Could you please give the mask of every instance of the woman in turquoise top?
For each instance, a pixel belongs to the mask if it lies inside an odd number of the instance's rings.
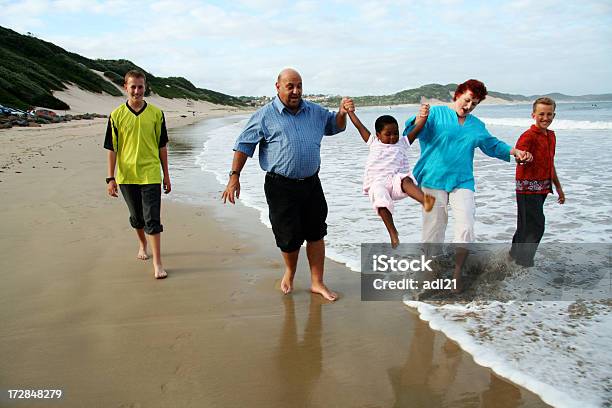
[[[514,148],[492,136],[487,130],[483,122],[471,114],[474,109],[488,94],[483,82],[472,79],[459,85],[456,89],[451,106],[436,106],[431,108],[426,124],[418,136],[421,152],[420,157],[413,169],[413,173],[423,191],[436,197],[436,204],[431,212],[423,214],[423,223],[422,242],[427,243],[443,243],[448,219],[448,207],[449,203],[455,217],[454,232],[454,243],[471,243],[475,240],[474,232],[475,212],[473,162],[475,149],[480,148],[486,155],[508,161],[513,154],[518,161],[532,161],[531,154]],[[468,253],[458,249],[454,276],[459,282],[462,266]],[[414,116],[406,122],[405,135],[414,127]],[[459,283],[457,291],[461,290]]]

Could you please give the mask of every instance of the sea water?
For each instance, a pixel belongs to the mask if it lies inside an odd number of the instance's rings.
[[[556,406],[612,406],[612,309],[609,302],[557,302],[484,302],[436,306],[420,302],[407,302],[410,306],[418,308],[422,319],[429,321],[431,327],[442,331],[473,355],[478,364],[490,367],[499,374],[537,393],[547,402]],[[612,102],[589,102],[585,103],[558,103],[552,128],[557,136],[555,166],[566,196],[566,204],[558,205],[555,196],[549,196],[545,203],[546,229],[542,242],[575,243],[612,243],[611,203],[612,197]],[[388,242],[387,231],[362,191],[362,179],[368,148],[350,123],[344,133],[324,138],[322,143],[320,176],[329,206],[327,245],[327,255],[357,272],[360,268],[360,243]],[[477,242],[510,243],[516,227],[516,207],[514,189],[515,164],[487,157],[477,149],[474,160]],[[170,160],[174,186],[182,181],[183,174],[197,169],[213,173],[219,182],[219,190],[226,184],[233,154],[232,146],[249,118],[245,116],[213,120],[180,130],[182,136],[198,143],[181,146],[172,144]],[[492,134],[511,145],[532,124],[530,104],[480,105],[473,113],[485,123]],[[259,166],[256,154],[247,164],[241,175],[241,203],[259,210],[262,224],[270,227],[263,189],[264,173]],[[421,234],[421,210],[419,204],[408,198],[396,204],[394,219],[402,242],[419,242]],[[418,111],[418,105],[358,108],[358,116],[372,132],[376,117],[384,114],[395,116],[403,129],[403,122]],[[194,185],[182,189],[177,198],[195,203],[217,198]],[[419,143],[414,143],[409,153],[413,166],[419,156]],[[452,241],[453,214],[451,210],[445,241]],[[184,183],[193,184],[193,177],[184,177]]]

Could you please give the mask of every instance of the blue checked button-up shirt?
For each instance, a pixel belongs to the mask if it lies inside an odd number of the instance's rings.
[[[242,152],[252,158],[257,144],[259,144],[259,164],[264,171],[271,172],[290,178],[296,179],[308,177],[314,175],[320,166],[320,147],[323,136],[337,134],[345,129],[338,128],[336,121],[336,114],[312,102],[302,100],[298,112],[294,114],[288,109],[284,105],[277,96],[270,102],[254,113],[235,143],[234,150]]]

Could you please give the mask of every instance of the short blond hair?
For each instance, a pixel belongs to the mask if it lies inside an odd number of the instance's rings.
[[[125,74],[124,79],[124,84],[127,84],[129,78],[142,78],[145,82],[146,84],[146,77],[144,73],[140,71],[136,70],[130,70]]]
[[[536,106],[539,104],[548,105],[553,107],[553,112],[556,108],[556,103],[552,98],[546,97],[541,97],[537,99],[536,99],[533,104],[533,108],[532,112],[536,112]]]

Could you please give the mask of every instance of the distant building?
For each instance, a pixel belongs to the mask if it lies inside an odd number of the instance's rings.
[[[255,107],[260,107],[264,105],[272,100],[273,99],[267,96],[257,97],[239,96],[238,99],[240,99],[246,106]]]

